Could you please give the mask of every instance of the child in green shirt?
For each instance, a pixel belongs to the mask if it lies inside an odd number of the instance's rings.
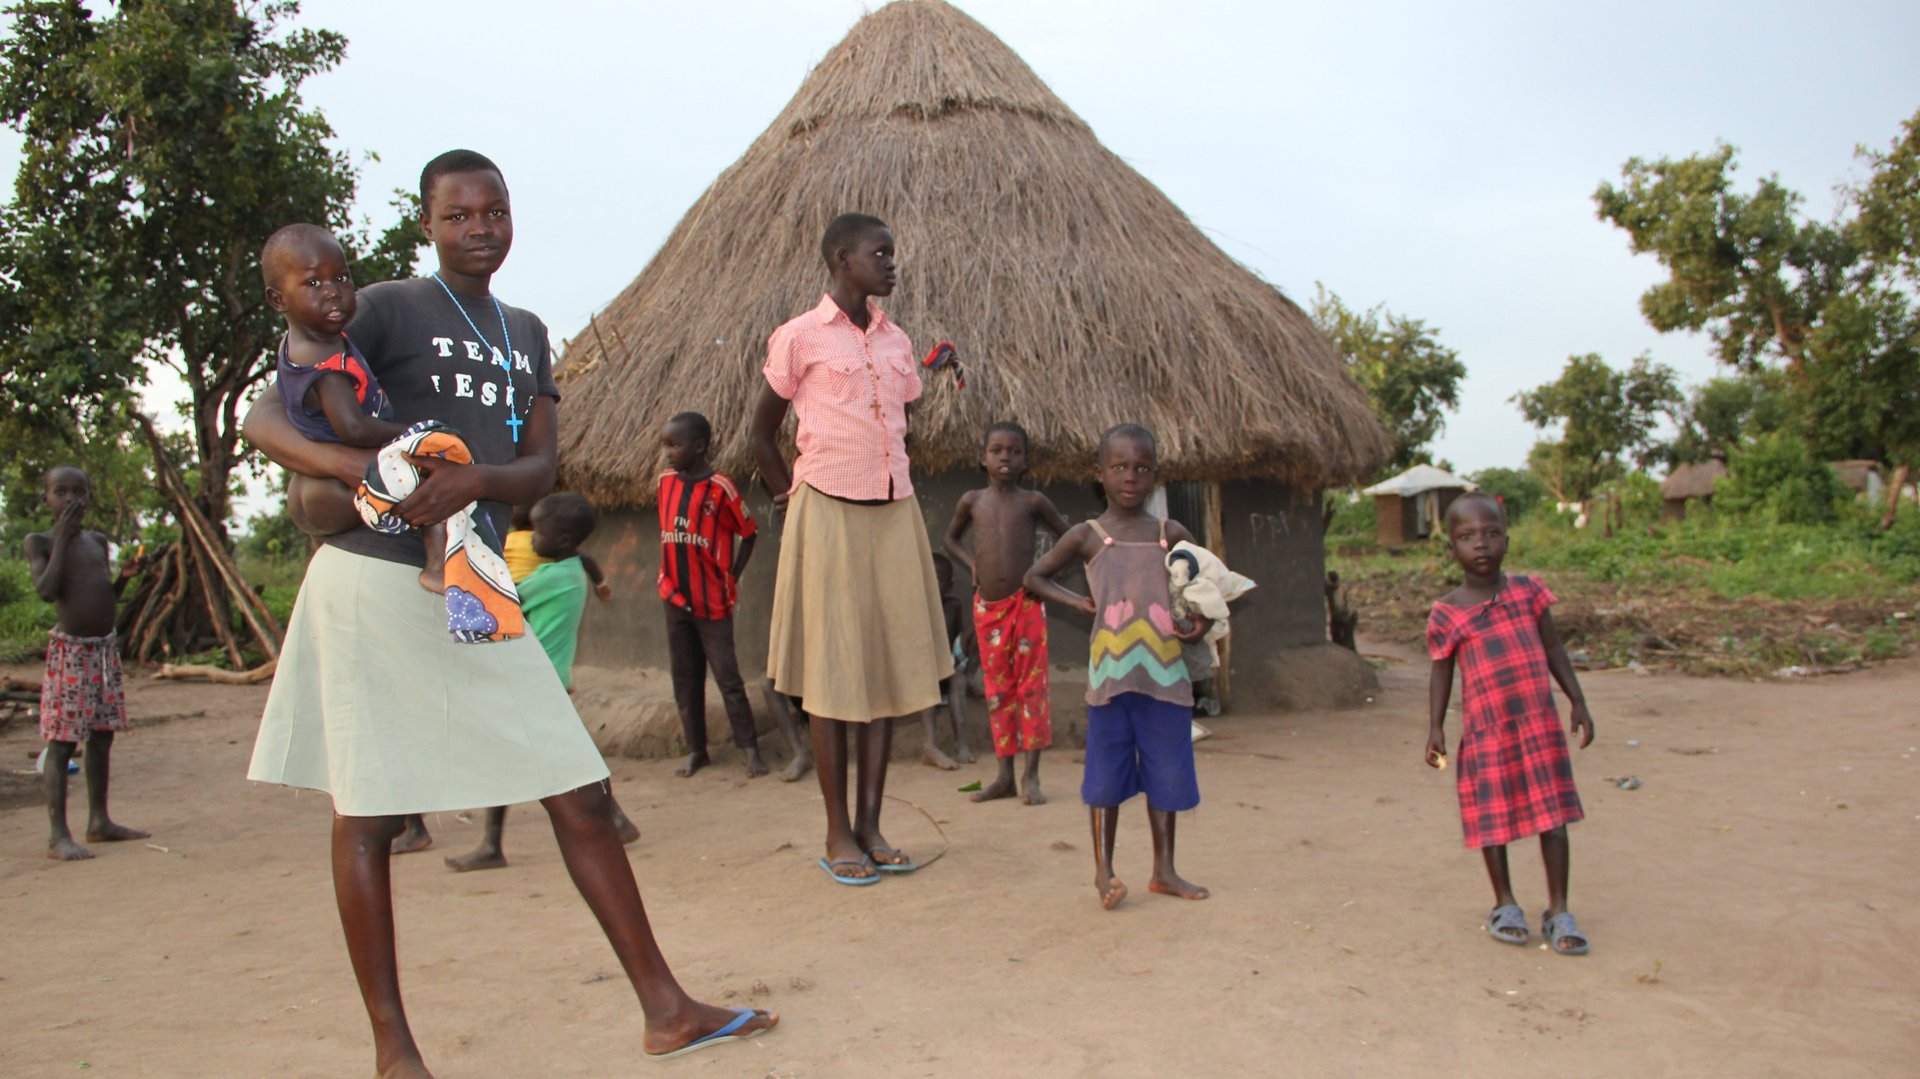
[[[587,596],[593,587],[578,549],[598,524],[592,503],[579,494],[568,492],[548,495],[535,504],[531,512],[533,551],[547,560],[516,584],[528,631],[541,643],[569,695],[573,692],[572,668],[577,649],[578,631]],[[489,807],[482,842],[468,854],[445,859],[448,866],[457,871],[500,868],[506,865],[501,843],[506,807]],[[610,800],[611,812],[623,842],[632,843],[640,834],[615,801]]]

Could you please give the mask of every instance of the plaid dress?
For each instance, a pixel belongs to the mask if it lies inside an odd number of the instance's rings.
[[[1463,729],[1455,756],[1465,845],[1469,848],[1500,846],[1585,817],[1574,783],[1567,745],[1553,697],[1551,676],[1538,626],[1541,616],[1556,598],[1543,584],[1527,576],[1509,575],[1501,592],[1485,603],[1463,608],[1440,602],[1433,607],[1426,636],[1432,659],[1454,658],[1462,675]]]

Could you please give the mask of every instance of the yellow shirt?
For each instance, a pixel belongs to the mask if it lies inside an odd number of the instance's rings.
[[[503,555],[512,579],[516,584],[524,579],[540,566],[552,561],[537,554],[532,547],[532,530],[516,530],[508,532],[503,541]]]

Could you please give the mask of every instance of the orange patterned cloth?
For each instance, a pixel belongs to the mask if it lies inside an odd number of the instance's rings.
[[[1021,751],[1041,750],[1051,746],[1046,609],[1041,601],[1022,589],[991,604],[975,592],[974,619],[989,713],[990,726],[996,757],[1009,757]]]
[[[447,520],[444,577],[448,632],[462,643],[486,643],[519,637],[525,634],[524,615],[503,552],[502,543],[486,515],[478,511],[478,503],[472,503]],[[363,519],[373,530],[394,535],[410,527],[390,511],[415,490],[424,475],[410,458],[429,457],[459,464],[472,464],[472,453],[458,430],[437,421],[420,421],[381,449],[369,466],[354,499]]]

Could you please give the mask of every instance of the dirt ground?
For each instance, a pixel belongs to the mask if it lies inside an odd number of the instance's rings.
[[[1145,813],[1126,810],[1118,868],[1135,893],[1113,914],[1097,909],[1074,752],[1047,758],[1048,806],[970,805],[954,789],[991,766],[951,774],[896,762],[887,834],[932,867],[864,890],[835,886],[815,868],[820,817],[817,786],[743,779],[732,756],[688,782],[672,779],[666,762],[615,760],[617,792],[646,834],[630,851],[663,945],[684,983],[709,998],[778,1009],[783,1023],[770,1036],[660,1066],[682,1075],[759,1077],[1252,1075],[1365,1076],[1914,1076],[1920,1068],[1920,665],[1910,660],[1847,676],[1764,683],[1622,673],[1586,675],[1600,739],[1575,762],[1590,819],[1574,829],[1573,905],[1595,946],[1581,959],[1492,943],[1481,928],[1490,899],[1478,858],[1462,849],[1451,779],[1422,767],[1424,669],[1413,662],[1388,667],[1377,702],[1353,713],[1223,716],[1199,750],[1204,805],[1179,823],[1182,871],[1215,890],[1202,904],[1148,895]],[[247,784],[243,775],[263,691],[132,681],[133,710],[151,721],[116,749],[115,816],[154,833],[153,844],[102,845],[91,863],[46,862],[42,809],[12,797],[0,815],[0,1072],[10,1076],[356,1076],[370,1072],[369,1039],[331,905],[325,798]],[[395,863],[402,964],[414,1028],[441,1079],[639,1074],[639,1012],[590,916],[567,882],[538,809],[517,809],[508,823],[510,869],[456,876],[439,859],[468,847],[478,829],[450,814],[432,820],[439,846]],[[9,793],[39,742],[18,722],[0,734]],[[1515,879],[1535,916],[1545,901],[1536,851],[1515,849]],[[1627,792],[1603,780],[1630,773],[1645,785]]]

